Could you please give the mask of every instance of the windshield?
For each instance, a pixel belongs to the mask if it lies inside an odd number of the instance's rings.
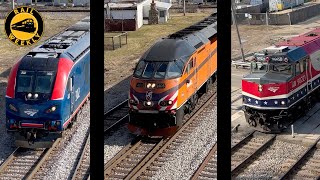
[[[51,90],[53,82],[53,72],[38,72],[36,77],[35,84],[35,92],[38,93],[51,93]]]
[[[37,72],[20,70],[17,79],[17,92],[20,93],[42,93],[47,94],[51,93],[54,78],[54,74],[53,72],[49,72],[39,71]]]
[[[19,76],[17,83],[17,92],[30,92],[32,91],[33,81],[34,73],[30,71],[20,71]]]
[[[285,74],[291,75],[292,73],[292,71],[291,64],[270,64],[270,72]]]
[[[134,74],[135,77],[140,77],[148,79],[167,79],[180,77],[182,75],[182,71],[184,63],[180,60],[175,60],[177,61],[169,62],[156,62],[140,61],[137,66],[135,71]]]
[[[251,70],[253,73],[258,72],[267,72],[268,68],[268,64],[259,62],[252,62],[251,65]]]

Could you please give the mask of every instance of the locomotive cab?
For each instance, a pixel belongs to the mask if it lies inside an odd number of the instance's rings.
[[[180,107],[178,105],[181,101],[178,96],[179,86],[181,79],[186,69],[186,65],[195,49],[186,42],[180,40],[164,39],[164,40],[157,42],[154,46],[149,49],[139,61],[134,71],[133,76],[130,82],[129,102],[130,112],[130,127],[133,132],[134,127],[142,127],[150,130],[163,129],[168,128],[168,131],[175,131],[178,127],[176,126],[181,126],[184,113],[184,106]]]
[[[256,53],[251,64],[251,73],[243,77],[242,82],[243,108],[248,123],[253,127],[262,128],[262,131],[271,131],[275,129],[279,130],[284,126],[279,119],[290,117],[294,115],[288,110],[293,106],[298,105],[295,103],[307,93],[307,89],[303,88],[303,84],[305,84],[307,80],[307,74],[306,67],[307,69],[306,53],[300,48],[284,46],[276,47],[273,46],[265,49],[262,53]]]
[[[8,131],[13,131],[19,134],[17,137],[22,136],[30,140],[48,136],[49,132],[51,132],[50,136],[56,138],[61,137],[59,131],[63,131],[62,122],[62,101],[57,100],[52,101],[51,97],[55,94],[53,92],[56,80],[59,58],[55,57],[47,58],[35,56],[31,57],[27,55],[20,60],[12,70],[10,77],[15,80],[15,87],[11,84],[13,80],[9,79],[10,83],[7,89],[6,108],[6,113],[7,121],[6,125]]]

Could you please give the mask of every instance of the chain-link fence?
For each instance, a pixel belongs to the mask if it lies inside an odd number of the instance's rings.
[[[238,24],[253,25],[288,25],[292,24],[290,13],[280,14],[259,13],[249,13],[251,14],[245,13],[236,13],[235,16],[236,19]]]
[[[290,25],[299,23],[307,20],[318,15],[320,15],[320,4],[313,4],[308,6],[302,7],[298,9],[287,10],[282,13],[281,11],[277,13],[237,13],[236,12],[235,17],[232,17],[232,19],[231,23],[233,24],[233,18],[235,18],[236,18],[238,24],[255,25]]]

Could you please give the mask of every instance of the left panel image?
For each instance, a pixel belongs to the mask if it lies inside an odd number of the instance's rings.
[[[90,1],[67,1],[61,0],[48,2],[44,1],[26,1],[18,0],[13,3],[6,1],[0,2],[0,28],[4,29],[0,33],[2,41],[0,45],[0,156],[0,179],[89,179],[90,147],[90,31]]]

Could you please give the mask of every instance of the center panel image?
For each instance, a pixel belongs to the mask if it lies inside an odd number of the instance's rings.
[[[139,29],[133,31],[129,27],[130,20],[122,21],[123,26],[115,27],[116,15],[120,10],[114,7],[122,3],[110,3],[106,6],[105,59],[105,105],[104,126],[105,131],[104,142],[105,179],[130,179],[143,178],[190,179],[202,176],[216,178],[216,173],[209,169],[216,169],[216,108],[217,30],[216,12],[216,8],[209,8],[197,7],[198,12],[184,14],[173,11],[167,14],[167,19],[163,20],[169,22],[161,22],[161,12],[158,21],[150,22],[151,18]],[[161,2],[155,1],[151,3],[150,13],[155,3],[161,5]],[[119,27],[121,32],[117,31]]]

